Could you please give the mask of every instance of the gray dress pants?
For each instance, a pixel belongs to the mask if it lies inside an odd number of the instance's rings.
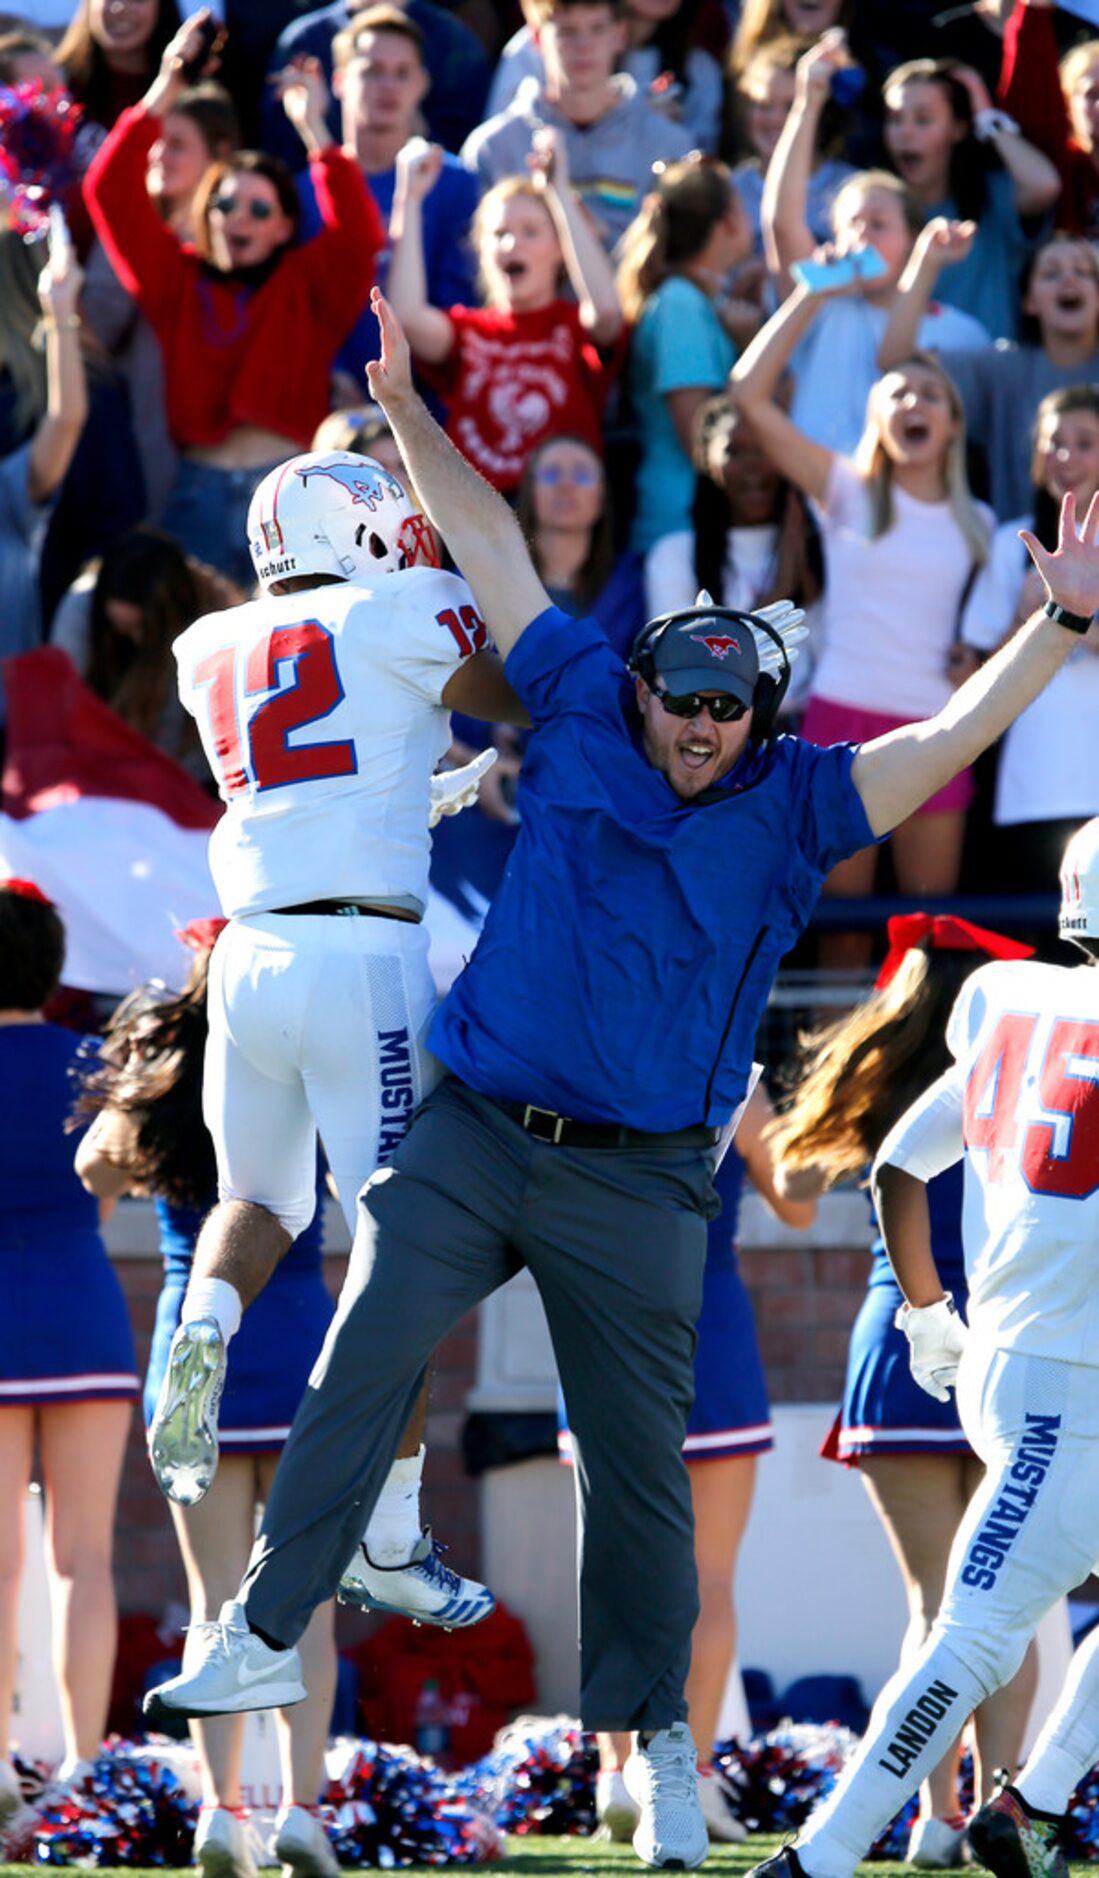
[[[242,1590],[249,1621],[270,1638],[289,1644],[301,1635],[315,1606],[332,1595],[382,1486],[435,1347],[463,1315],[526,1264],[545,1305],[573,1436],[580,1521],[581,1720],[589,1730],[660,1729],[685,1716],[683,1692],[698,1605],[690,1491],[680,1448],[693,1391],[693,1358],[709,1218],[714,1210],[712,1152],[701,1147],[576,1149],[535,1142],[496,1105],[449,1078],[426,1100],[390,1165],[373,1176],[360,1196],[357,1236],[338,1310],[289,1435]]]

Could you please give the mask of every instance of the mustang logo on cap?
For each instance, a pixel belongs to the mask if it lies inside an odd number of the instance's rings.
[[[701,643],[717,658],[724,659],[731,650],[740,653],[741,649],[740,641],[736,638],[728,635],[703,635],[691,634],[692,642]]]

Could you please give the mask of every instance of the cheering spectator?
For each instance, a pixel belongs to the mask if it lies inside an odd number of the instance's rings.
[[[1040,219],[1057,199],[1061,183],[1053,163],[1019,133],[1018,126],[994,109],[983,81],[969,69],[945,60],[917,59],[891,72],[883,91],[886,111],[885,142],[891,161],[927,217],[959,218],[975,223],[976,234],[966,259],[953,262],[939,289],[944,302],[973,314],[994,338],[1016,336],[1018,325],[1017,276],[1027,253],[1022,221]]]
[[[81,310],[88,331],[110,357],[128,392],[133,431],[144,480],[146,517],[157,519],[162,514],[177,472],[176,452],[168,428],[163,353],[152,327],[112,268],[102,243],[95,239],[87,256]],[[162,132],[150,149],[146,179],[148,191],[161,216],[182,243],[194,240],[194,204],[201,183],[211,163],[225,161],[242,143],[233,101],[221,85],[208,82],[182,90],[162,121]]]
[[[109,130],[124,110],[137,103],[155,76],[166,46],[179,29],[180,19],[176,0],[131,0],[126,6],[108,4],[106,0],[81,0],[55,54],[70,90],[92,121]]]
[[[542,85],[532,79],[521,85],[509,108],[474,131],[463,146],[461,159],[478,174],[484,188],[523,170],[543,125],[559,130],[566,145],[570,174],[607,250],[613,248],[634,216],[650,184],[653,164],[686,156],[692,142],[689,131],[652,106],[631,77],[614,69],[627,41],[620,0],[539,0],[538,37],[546,74]]]
[[[1063,186],[1055,209],[1058,227],[1094,240],[1099,237],[1099,42],[1093,39],[1075,45],[1060,61],[1052,0],[1017,0],[1004,34],[1003,57],[998,96],[1005,110],[1017,121],[1023,135],[1055,164]]]
[[[430,83],[423,105],[426,132],[449,151],[456,152],[470,132],[481,122],[490,74],[489,59],[473,32],[445,5],[433,4],[433,0],[399,0],[399,9],[423,35],[424,59]],[[290,64],[302,58],[316,58],[327,81],[333,77],[332,53],[336,36],[348,28],[362,9],[362,0],[336,0],[288,24],[276,43],[269,76],[271,82]],[[301,158],[269,90],[262,121],[262,147],[298,168]],[[329,113],[329,131],[334,138],[340,130],[335,107]]]
[[[26,29],[14,29],[0,33],[0,86],[18,86],[38,81],[45,90],[49,91],[65,85],[65,76],[57,61],[55,45],[43,35]]]
[[[615,555],[613,522],[603,463],[591,444],[580,438],[557,434],[541,443],[529,457],[520,487],[517,512],[535,567],[554,605],[577,616],[594,617],[624,661],[646,617],[639,561],[631,552]]]
[[[885,269],[864,280],[856,294],[829,301],[790,363],[795,385],[792,415],[799,428],[817,442],[841,454],[853,456],[864,428],[867,398],[878,371],[877,355],[902,275],[924,218],[912,191],[887,170],[856,172],[834,198],[832,218],[835,249],[841,256],[873,249],[873,260]],[[821,117],[827,106],[833,72],[844,69],[848,58],[845,37],[834,31],[823,36],[797,63],[795,98],[767,171],[762,204],[764,243],[769,265],[781,284],[789,283],[791,268],[815,258],[816,244],[808,220],[808,192]],[[930,306],[918,335],[918,347],[987,348],[989,336],[980,323],[958,309]]]
[[[747,611],[756,610],[784,597],[805,609],[813,605],[821,591],[820,544],[800,492],[778,473],[747,420],[725,392],[701,405],[694,423],[693,452],[697,481],[690,527],[662,537],[649,555],[648,598],[653,615],[693,606],[697,592],[703,588],[718,604]],[[809,663],[802,657],[795,667],[794,684],[783,703],[787,711],[803,697],[802,666]]]
[[[968,431],[983,451],[988,471],[990,502],[1001,521],[1026,509],[1031,497],[1030,441],[1040,400],[1060,385],[1099,382],[1099,259],[1088,241],[1066,235],[1054,235],[1031,258],[1023,276],[1021,342],[957,353],[946,340],[940,350],[941,361],[956,383],[964,405]],[[885,370],[912,349],[914,332],[925,343],[927,309],[941,269],[955,255],[968,253],[972,237],[967,226],[936,219],[921,233],[903,277],[881,344],[878,363]]]
[[[1099,811],[1099,770],[1095,755],[1095,728],[1099,718],[1099,625],[1093,623],[1065,668],[1007,730],[1000,749],[994,809],[994,824],[1003,831],[1000,879],[1015,892],[1054,892],[1068,831]],[[1099,487],[1099,384],[1069,386],[1047,395],[1039,407],[1033,451],[1033,501],[1027,512],[999,528],[966,609],[963,630],[966,641],[984,649],[993,649],[1018,628],[1038,588],[1017,530],[1025,526],[1046,546],[1055,539],[1062,496],[1072,490],[1081,519]]]
[[[728,69],[734,77],[744,73],[760,48],[781,36],[791,35],[801,38],[811,39],[835,29],[849,27],[855,10],[853,0],[744,0],[727,62]]]
[[[395,6],[366,7],[333,42],[333,89],[340,103],[343,147],[355,157],[385,223],[389,222],[395,195],[397,154],[416,132],[430,83],[421,31],[410,16]],[[478,198],[477,182],[453,155],[444,152],[438,179],[422,205],[422,232],[427,299],[436,307],[470,304],[475,293],[475,271],[468,231]],[[364,391],[363,375],[366,363],[378,356],[378,323],[366,309],[337,354],[334,402],[359,403]],[[301,178],[303,233],[310,236],[320,224],[307,179]],[[388,249],[378,256],[377,283],[385,290],[388,271]]]
[[[625,0],[626,49],[618,68],[632,77],[640,91],[684,124],[697,148],[714,151],[718,139],[722,99],[721,69],[709,53],[689,43],[700,0]],[[485,117],[493,117],[509,109],[521,84],[532,78],[541,86],[546,76],[534,21],[540,0],[528,0],[527,10],[531,18],[504,46],[490,90]]]
[[[624,241],[618,279],[622,309],[634,329],[630,362],[631,403],[640,438],[636,507],[630,545],[647,558],[662,537],[688,527],[696,485],[691,453],[693,421],[705,399],[724,384],[737,350],[721,318],[720,302],[727,273],[750,252],[751,228],[724,165],[694,156],[662,170]],[[657,610],[647,596],[649,616]]]
[[[513,177],[493,187],[479,204],[473,234],[488,304],[484,307],[435,307],[428,300],[423,257],[422,204],[441,174],[443,155],[438,146],[408,147],[400,154],[391,233],[390,298],[407,334],[415,358],[447,400],[449,436],[483,475],[504,493],[516,490],[529,453],[547,435],[569,431],[600,448],[602,400],[610,373],[604,353],[618,340],[622,321],[610,266],[569,189],[565,140],[560,131],[546,129],[532,152],[532,177]],[[564,270],[577,301],[563,299],[558,288]]]
[[[0,1315],[0,1735],[0,1820],[13,1810],[20,1792],[7,1756],[16,1670],[19,1591],[23,1567],[23,1507],[37,1449],[45,1491],[46,1561],[52,1619],[52,1642],[65,1754],[57,1779],[64,1783],[87,1772],[101,1749],[118,1633],[111,1557],[114,1517],[131,1412],[137,1389],[133,1339],[121,1286],[108,1259],[95,1205],[77,1181],[64,1125],[74,1096],[71,1079],[81,1042],[73,1033],[45,1021],[41,1010],[58,988],[66,940],[58,911],[32,883],[10,878],[0,884],[0,1074],[9,1093],[0,1140],[0,1260],[6,1305]]]
[[[13,229],[0,230],[0,407],[4,419],[0,448],[0,590],[5,595],[0,627],[0,653],[4,658],[33,648],[41,636],[40,563],[51,504],[72,463],[88,413],[87,383],[81,346],[81,324],[77,310],[82,274],[70,247],[47,264],[44,243],[26,243]],[[44,339],[41,349],[34,341],[39,328]],[[3,692],[0,688],[0,727],[3,722]]]
[[[961,610],[973,577],[987,557],[992,518],[971,496],[966,479],[964,419],[958,393],[932,355],[916,353],[878,381],[871,395],[865,434],[854,462],[812,442],[783,411],[774,394],[795,343],[817,313],[821,299],[800,286],[764,329],[732,373],[731,390],[775,466],[817,504],[827,569],[820,633],[820,654],[800,735],[813,744],[865,743],[905,723],[931,717],[948,703],[954,687],[976,669],[977,656],[958,645]],[[974,787],[964,771],[893,832],[891,853],[900,893],[924,896],[951,893],[957,886],[966,813]],[[877,851],[870,846],[839,865],[826,881],[825,892],[861,896],[873,891]],[[821,945],[828,964],[863,965],[867,949],[860,935],[836,934]]]
[[[752,223],[757,255],[764,252],[762,221],[763,194],[767,170],[795,99],[797,63],[807,49],[804,42],[787,34],[761,44],[735,82],[729,122],[722,140],[722,154],[732,165],[732,179]],[[814,241],[825,241],[831,233],[833,204],[840,187],[856,172],[839,157],[843,146],[843,116],[833,102],[827,99],[814,125],[814,139],[805,186],[805,222]]]
[[[328,380],[333,357],[370,292],[374,256],[384,240],[380,220],[354,159],[331,143],[325,120],[325,88],[315,66],[282,74],[282,104],[310,153],[312,179],[323,225],[320,235],[295,248],[299,203],[291,175],[277,161],[257,152],[238,152],[207,170],[196,203],[196,244],[181,244],[151,202],[145,181],[149,151],[183,86],[182,71],[201,51],[205,9],[191,16],[165,50],[160,73],[141,105],[123,115],[89,169],[86,189],[95,225],[115,270],[150,322],[164,351],[169,426],[181,459],[162,525],[190,551],[248,587],[252,577],[245,521],[252,490],[267,468],[303,448],[328,408]]]
[[[67,652],[91,690],[121,718],[207,785],[211,777],[193,722],[179,703],[172,647],[174,639],[198,617],[239,603],[245,595],[228,580],[186,557],[170,537],[144,527],[121,538],[80,576],[59,604],[51,626],[50,641]]]

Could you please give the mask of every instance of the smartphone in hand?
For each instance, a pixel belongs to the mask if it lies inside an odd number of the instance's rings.
[[[220,22],[212,17],[207,17],[198,29],[202,37],[202,42],[198,51],[182,65],[180,75],[187,86],[197,84],[203,78],[210,55],[224,43],[225,31]]]
[[[824,292],[835,288],[877,280],[888,272],[887,265],[875,248],[865,247],[821,261],[809,259],[792,264],[789,271],[793,279],[812,293]]]

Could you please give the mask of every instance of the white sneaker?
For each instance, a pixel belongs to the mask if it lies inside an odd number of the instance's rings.
[[[599,1771],[597,1777],[595,1802],[597,1819],[606,1829],[612,1841],[629,1843],[640,1821],[640,1810],[628,1791],[621,1770]]]
[[[257,1869],[249,1843],[244,1821],[234,1812],[222,1807],[209,1807],[204,1805],[200,1813],[193,1846],[193,1862],[205,1878],[257,1878]]]
[[[952,1826],[947,1820],[936,1817],[918,1818],[912,1829],[907,1847],[906,1862],[921,1870],[955,1870],[962,1867],[965,1842],[965,1829]]]
[[[697,1760],[693,1739],[686,1724],[681,1722],[654,1733],[646,1746],[637,1733],[632,1738],[632,1750],[623,1770],[626,1788],[638,1805],[641,1818],[633,1836],[634,1850],[643,1862],[660,1869],[694,1869],[702,1864],[709,1849],[709,1836],[699,1800]]]
[[[0,1828],[16,1814],[22,1805],[22,1791],[18,1777],[10,1761],[0,1759]]]
[[[204,1716],[290,1706],[306,1698],[297,1648],[275,1650],[249,1629],[242,1604],[230,1600],[222,1606],[218,1619],[192,1627],[188,1634],[183,1673],[147,1692],[142,1709],[153,1723],[168,1715]]]
[[[276,1822],[276,1829],[271,1848],[275,1858],[284,1868],[284,1878],[337,1878],[340,1869],[330,1840],[320,1818],[308,1808],[300,1805],[291,1805],[280,1810]]]
[[[432,1540],[431,1529],[426,1528],[409,1561],[399,1566],[378,1566],[369,1559],[364,1544],[358,1545],[340,1581],[337,1593],[338,1602],[365,1610],[384,1612],[410,1618],[414,1623],[436,1625],[447,1630],[470,1627],[488,1617],[495,1608],[495,1597],[483,1584],[460,1576],[442,1561],[445,1548]]]
[[[733,1810],[729,1790],[715,1769],[711,1768],[699,1773],[698,1788],[700,1805],[710,1841],[724,1843],[743,1843],[747,1837],[747,1830]]]
[[[213,1319],[201,1319],[179,1325],[170,1345],[168,1364],[148,1438],[151,1464],[160,1488],[167,1497],[180,1505],[193,1505],[203,1497],[212,1482],[218,1463],[217,1415],[226,1373],[226,1350],[218,1325]]]

